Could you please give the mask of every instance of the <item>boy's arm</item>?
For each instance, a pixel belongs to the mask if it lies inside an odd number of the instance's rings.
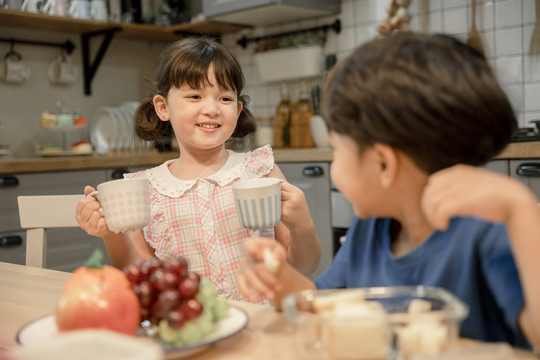
[[[254,238],[246,240],[244,246],[245,254],[241,261],[241,267],[238,277],[238,284],[240,292],[246,296],[250,301],[255,301],[255,293],[261,294],[271,301],[277,309],[281,309],[281,299],[290,293],[306,289],[315,289],[315,285],[286,261],[286,250],[282,245],[272,240],[263,238]]]
[[[524,293],[525,305],[519,317],[519,323],[522,330],[528,339],[536,348],[540,348],[540,283],[538,279],[540,272],[540,262],[538,258],[540,254],[540,209],[538,201],[532,192],[524,185],[508,177],[475,167],[462,165],[457,165],[434,174],[430,177],[424,193],[423,206],[426,216],[435,227],[442,230],[446,228],[451,218],[455,216],[475,216],[494,222],[505,222],[510,239],[513,254],[515,259]]]
[[[316,232],[304,194],[299,188],[287,182],[281,183],[282,209],[282,216],[281,221],[275,228],[276,240],[282,244],[287,250],[287,260],[292,266],[303,274],[308,275],[314,272],[317,268],[319,264],[321,255],[321,244]],[[274,177],[286,180],[285,177],[277,165],[275,165],[267,177]]]

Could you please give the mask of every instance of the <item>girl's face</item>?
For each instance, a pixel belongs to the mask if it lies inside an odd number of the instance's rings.
[[[236,92],[232,90],[221,89],[217,84],[214,73],[214,68],[212,64],[208,70],[208,77],[210,84],[206,85],[199,89],[194,89],[185,84],[178,88],[171,88],[168,93],[165,106],[166,115],[162,120],[170,120],[180,147],[180,151],[188,149],[201,150],[213,149],[224,145],[225,141],[229,139],[235,129],[238,117],[243,107],[242,103],[238,100]],[[156,110],[161,116],[158,105]]]
[[[330,131],[330,142],[333,148],[333,160],[331,166],[331,178],[337,188],[352,205],[356,215],[361,218],[366,218],[374,215],[378,201],[380,201],[380,185],[378,181],[375,154],[369,147],[361,154],[356,143],[351,137]]]

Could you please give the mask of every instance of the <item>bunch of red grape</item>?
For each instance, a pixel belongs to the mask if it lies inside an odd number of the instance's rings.
[[[197,273],[189,272],[187,261],[183,258],[176,258],[166,261],[162,261],[155,257],[144,261],[126,266],[123,270],[139,300],[142,320],[148,320],[154,325],[158,325],[162,319],[166,319],[170,329],[180,329],[186,321],[199,317],[203,311],[203,305],[196,297],[199,291],[201,279]]]

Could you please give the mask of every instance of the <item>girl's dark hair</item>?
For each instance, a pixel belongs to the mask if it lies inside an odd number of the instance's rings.
[[[244,78],[241,67],[233,55],[224,47],[212,39],[203,37],[190,37],[178,41],[171,44],[162,52],[154,80],[151,85],[150,95],[141,102],[134,115],[135,129],[137,135],[144,140],[155,140],[170,131],[170,122],[161,121],[154,110],[153,97],[159,95],[166,97],[171,87],[178,88],[185,84],[193,88],[198,88],[209,83],[208,74],[208,69],[213,63],[217,85],[224,89],[234,90],[243,105],[243,109],[239,116],[236,127],[231,137],[243,137],[255,131],[255,123],[253,115],[247,108],[249,98],[245,95],[241,95],[244,85]]]
[[[336,66],[329,76],[323,89],[321,109],[330,130],[353,138],[361,151],[377,142],[386,144],[402,151],[410,157],[419,168],[429,173],[460,163],[480,165],[486,162],[501,151],[517,128],[517,124],[511,104],[497,82],[483,56],[462,42],[446,35],[430,35],[406,33],[399,33],[394,35],[378,38],[363,45]]]

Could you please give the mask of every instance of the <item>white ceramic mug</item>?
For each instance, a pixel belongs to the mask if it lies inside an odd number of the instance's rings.
[[[9,57],[0,62],[0,79],[5,82],[19,84],[29,79],[30,77],[30,68],[22,63],[20,59]]]
[[[254,230],[271,228],[277,225],[281,218],[281,185],[282,180],[277,178],[259,178],[241,181],[233,184],[232,189],[239,218],[243,227]]]
[[[62,54],[50,63],[48,71],[48,77],[51,83],[56,84],[71,84],[77,79],[78,73],[77,69],[72,60],[70,56]]]
[[[114,180],[99,184],[96,191],[92,192],[87,196],[95,196],[101,204],[101,211],[105,219],[108,229],[117,233],[137,229],[141,229],[148,224],[151,220],[149,189],[148,179],[144,178],[135,178],[133,179],[124,179]]]

